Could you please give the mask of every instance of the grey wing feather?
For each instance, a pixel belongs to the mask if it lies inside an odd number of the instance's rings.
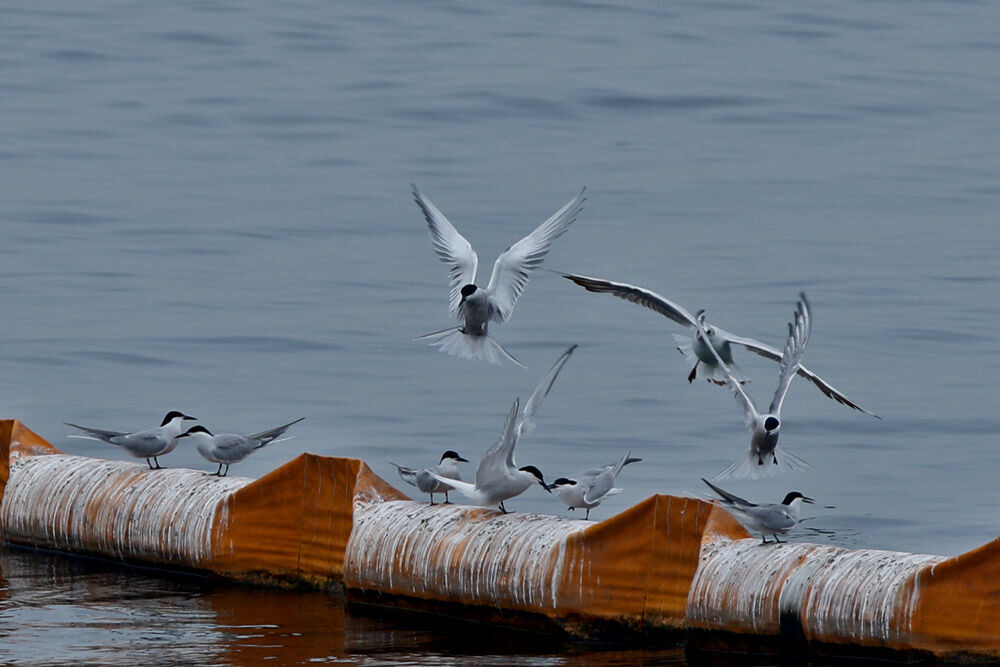
[[[809,303],[804,293],[800,292],[800,298],[794,317],[794,322],[789,324],[789,333],[779,367],[779,382],[769,409],[771,413],[780,414],[781,406],[786,395],[792,379],[796,374],[807,343],[810,336],[812,323]]]
[[[574,344],[567,349],[556,361],[545,375],[541,379],[526,403],[524,409],[521,421],[518,425],[518,437],[533,430],[535,426],[533,419],[543,400],[551,389],[562,368],[579,345]]]
[[[725,501],[735,506],[740,506],[743,508],[750,508],[757,507],[756,504],[726,491],[716,486],[704,478],[701,478],[703,482],[707,485]]]
[[[726,382],[744,413],[744,418],[747,428],[753,429],[756,418],[759,414],[754,402],[744,390],[741,384],[735,377],[730,368],[715,349],[714,345],[709,342],[709,336],[704,323],[704,310],[698,312],[694,320],[697,329],[696,336],[700,334],[706,342],[706,347],[716,359],[717,363],[725,375]]]
[[[407,483],[413,486],[417,486],[417,481],[416,479],[418,471],[414,469],[390,462],[390,464],[396,467],[400,477]]]
[[[271,442],[282,435],[289,427],[305,419],[304,417],[303,417],[283,425],[261,432],[246,436],[248,439],[260,441],[258,447],[261,447]]]
[[[511,246],[497,258],[487,289],[494,295],[494,311],[490,314],[493,321],[503,322],[508,319],[532,272],[541,265],[553,242],[566,231],[582,210],[585,188],[580,193],[539,226],[530,234]]]
[[[461,301],[461,290],[463,286],[474,283],[477,271],[478,257],[470,243],[464,238],[432,202],[421,194],[415,185],[411,185],[414,199],[423,213],[431,235],[433,248],[441,261],[449,266],[450,302],[450,310],[455,313]]]
[[[96,429],[87,427],[85,427],[70,423],[63,423],[66,425],[73,427],[90,434],[90,435],[106,442],[108,442],[110,438],[123,436],[127,434],[126,432],[122,432]]]
[[[652,310],[683,326],[690,327],[696,326],[695,319],[686,309],[653,291],[625,283],[578,275],[568,274],[561,274],[566,278],[592,292],[599,293],[608,293]]]
[[[506,421],[501,437],[483,456],[477,469],[476,480],[476,488],[482,488],[505,476],[507,467],[515,467],[514,458],[514,448],[516,444],[518,433],[515,426],[519,405],[519,399],[515,399]]]
[[[800,364],[796,374],[811,382],[827,397],[841,404],[879,419],[880,416],[862,407],[850,399],[834,386],[806,367]],[[731,344],[737,344],[758,355],[771,360],[781,362],[782,354],[776,349],[756,339],[726,334]]]

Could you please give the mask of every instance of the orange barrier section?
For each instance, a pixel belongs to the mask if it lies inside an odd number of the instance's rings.
[[[502,514],[494,510],[457,505],[436,506],[410,501],[372,503],[359,502],[355,510],[355,528],[347,547],[344,582],[351,589],[427,601],[450,601],[473,606],[544,615],[568,631],[587,633],[588,626],[613,624],[639,631],[684,630],[689,585],[697,567],[702,530],[710,514],[720,511],[697,499],[655,496],[602,523],[522,513]]]
[[[234,579],[346,587],[349,597],[452,611],[510,623],[524,620],[586,636],[606,630],[651,633],[698,631],[760,639],[835,654],[895,652],[952,659],[1000,659],[1000,539],[956,558],[798,543],[760,545],[725,511],[698,499],[656,495],[601,523],[519,513],[509,514],[463,505],[432,505],[407,499],[360,461],[304,454],[261,479],[219,478],[202,471],[178,469],[151,470],[145,465],[64,455],[15,420],[0,421],[0,453],[10,464],[0,466],[0,534],[8,542],[214,572]]]

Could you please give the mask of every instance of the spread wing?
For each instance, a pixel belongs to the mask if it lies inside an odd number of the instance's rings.
[[[696,326],[695,318],[683,307],[652,291],[644,288],[621,282],[615,282],[602,279],[570,274],[563,274],[564,277],[592,292],[599,293],[609,293],[623,299],[650,309],[686,327],[692,327]]]
[[[828,382],[804,366],[800,364],[797,371],[798,375],[811,382],[827,397],[841,404],[879,419],[882,419],[878,415],[867,410],[854,402]],[[753,338],[736,336],[726,332],[726,336],[730,343],[740,345],[752,352],[768,359],[781,362],[782,353],[770,346]]]
[[[441,261],[449,266],[450,296],[450,310],[455,313],[461,301],[461,287],[474,283],[477,270],[478,257],[471,245],[455,228],[433,203],[422,195],[415,185],[411,185],[414,198],[423,213],[428,225],[432,240],[432,246]]]
[[[546,374],[541,379],[526,403],[521,420],[517,427],[517,437],[529,432],[534,429],[535,425],[533,419],[543,400],[547,396],[563,366],[577,347],[576,343],[565,351],[556,361]]]
[[[477,469],[475,488],[484,488],[506,477],[508,468],[516,467],[514,460],[514,448],[516,444],[518,434],[515,425],[519,407],[519,399],[515,399],[505,424],[501,437],[483,456]]]
[[[531,274],[543,261],[555,239],[562,235],[579,214],[582,209],[584,189],[531,233],[510,247],[496,259],[487,289],[493,296],[493,311],[490,316],[493,321],[503,322],[508,319]]]
[[[769,411],[774,414],[780,414],[781,406],[786,395],[792,379],[796,374],[811,332],[812,323],[810,306],[804,293],[799,292],[800,297],[794,317],[794,322],[789,323],[789,333],[779,367],[779,382],[770,406]]]

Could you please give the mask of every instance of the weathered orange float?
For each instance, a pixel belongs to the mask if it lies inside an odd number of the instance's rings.
[[[14,419],[0,422],[0,484],[0,535],[9,543],[203,571],[240,580],[343,588],[354,599],[437,610],[501,622],[560,628],[574,634],[629,633],[740,637],[829,653],[898,652],[955,659],[1000,658],[1000,540],[957,558],[795,543],[763,547],[724,511],[698,499],[656,495],[601,523],[519,513],[507,515],[481,508],[412,502],[359,461],[305,454],[260,479],[218,478],[200,471],[169,469],[152,471],[140,464],[64,455]]]

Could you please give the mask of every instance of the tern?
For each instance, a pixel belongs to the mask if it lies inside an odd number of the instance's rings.
[[[276,441],[288,428],[304,419],[303,417],[286,424],[264,431],[249,435],[241,435],[233,433],[222,433],[214,435],[204,426],[198,425],[177,436],[178,439],[187,437],[194,441],[197,451],[209,462],[220,464],[215,475],[221,477],[227,475],[231,464],[241,461],[254,451]],[[225,471],[221,470],[225,464]]]
[[[453,450],[447,450],[443,454],[438,465],[433,468],[414,469],[390,462],[390,464],[396,467],[401,478],[409,484],[416,487],[422,492],[430,495],[430,504],[435,505],[433,495],[436,493],[445,495],[445,504],[449,503],[448,493],[453,487],[434,478],[431,473],[434,472],[443,477],[455,480],[461,480],[457,463],[469,461]]]
[[[166,414],[161,424],[158,428],[135,432],[124,432],[103,430],[85,427],[70,423],[64,424],[86,432],[87,436],[69,436],[101,441],[121,447],[134,457],[144,458],[151,469],[161,469],[157,458],[170,452],[177,446],[177,437],[181,434],[183,421],[197,419],[177,411],[171,411]]]
[[[642,460],[638,458],[631,458],[629,451],[617,462],[598,468],[594,468],[578,473],[571,478],[560,477],[548,486],[571,510],[577,508],[586,509],[585,521],[589,519],[589,513],[591,509],[599,505],[604,498],[621,493],[622,489],[613,487],[617,477],[625,465]]]
[[[765,358],[780,362],[783,354],[778,350],[753,338],[738,336],[706,322],[707,336],[715,353],[711,352],[703,339],[697,336],[673,335],[678,350],[694,364],[687,380],[691,383],[699,374],[707,374],[707,379],[718,384],[725,384],[725,375],[717,359],[721,358],[729,367],[736,379],[742,383],[748,381],[745,374],[733,361],[732,345],[738,345]],[[609,293],[636,304],[646,307],[695,332],[698,328],[698,322],[687,310],[678,304],[650,290],[625,283],[571,274],[560,274],[591,292],[600,293]],[[822,378],[801,364],[796,373],[814,384],[823,394],[835,401],[848,407],[880,419],[877,415],[858,405]]]
[[[539,469],[532,465],[520,467],[516,464],[514,450],[520,437],[534,428],[534,416],[562,368],[577,346],[573,345],[563,353],[541,380],[526,403],[520,421],[518,417],[520,401],[516,398],[507,418],[501,437],[483,456],[478,466],[475,484],[448,478],[436,473],[430,473],[433,478],[459,491],[477,505],[485,507],[498,506],[501,512],[508,513],[503,501],[521,494],[535,482],[551,493]]]
[[[814,503],[813,499],[805,496],[797,491],[789,492],[780,504],[756,504],[734,495],[716,486],[702,477],[702,481],[721,497],[721,502],[743,526],[752,532],[759,532],[762,536],[762,544],[767,544],[766,535],[772,535],[776,543],[781,543],[778,534],[784,534],[797,524],[802,503]]]
[[[478,257],[472,246],[433,204],[412,185],[414,199],[422,211],[429,227],[433,247],[440,261],[448,265],[450,277],[450,311],[463,323],[459,326],[419,336],[416,340],[429,339],[431,344],[450,354],[470,359],[479,358],[499,365],[503,356],[518,365],[523,365],[488,333],[489,322],[502,323],[509,319],[517,300],[524,289],[532,272],[541,265],[553,242],[566,231],[582,210],[584,189],[530,234],[511,246],[496,259],[489,282],[485,288],[476,284]]]
[[[776,451],[781,425],[781,407],[792,380],[796,374],[811,332],[811,310],[805,294],[800,291],[794,321],[788,324],[789,333],[779,366],[779,381],[767,412],[762,414],[755,405],[714,347],[706,345],[716,359],[737,401],[743,409],[745,422],[751,434],[748,456],[740,459],[718,475],[716,479],[732,476],[755,478],[772,472],[778,468],[779,461]],[[809,466],[805,461],[783,450],[781,468],[794,469]],[[695,338],[708,337],[708,328],[704,321],[704,311],[699,311],[696,316],[698,331]]]

